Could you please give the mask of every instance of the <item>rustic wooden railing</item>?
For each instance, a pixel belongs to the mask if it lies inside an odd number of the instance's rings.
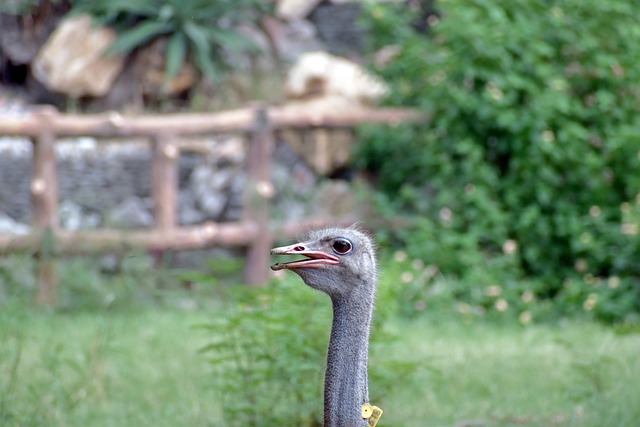
[[[28,136],[33,144],[33,169],[30,187],[32,214],[31,232],[25,235],[0,234],[0,255],[18,251],[28,251],[35,256],[38,287],[36,301],[42,304],[52,304],[56,301],[57,285],[55,257],[59,255],[126,251],[135,247],[158,251],[202,248],[214,245],[245,246],[247,251],[244,273],[246,284],[262,284],[267,278],[268,254],[274,235],[292,235],[323,219],[277,225],[271,223],[270,200],[275,192],[270,177],[271,156],[274,142],[273,132],[280,129],[331,128],[348,128],[364,122],[396,123],[421,117],[415,111],[404,109],[358,109],[344,113],[318,113],[274,107],[256,106],[251,108],[215,113],[142,116],[124,116],[115,112],[92,115],[62,115],[54,107],[37,107],[28,115],[0,117],[0,136]],[[59,136],[128,137],[147,137],[151,142],[152,156],[151,177],[155,224],[153,228],[129,230],[107,229],[68,231],[58,227],[58,183],[54,146]],[[223,223],[209,222],[191,226],[178,226],[177,221],[178,164],[180,152],[177,136],[242,132],[248,137],[247,182],[244,216],[240,221]]]

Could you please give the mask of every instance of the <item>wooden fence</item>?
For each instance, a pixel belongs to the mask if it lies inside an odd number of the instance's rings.
[[[115,112],[92,115],[65,115],[50,107],[37,107],[28,116],[0,117],[0,135],[29,137],[33,144],[33,169],[30,186],[32,225],[29,235],[0,234],[0,255],[20,251],[27,251],[35,255],[38,288],[36,298],[39,304],[54,304],[56,299],[57,281],[55,257],[60,255],[116,252],[139,248],[157,251],[203,248],[215,245],[243,246],[248,248],[244,272],[246,284],[262,284],[267,278],[268,255],[274,235],[289,236],[325,219],[320,218],[302,222],[276,225],[271,222],[270,199],[276,192],[270,179],[271,159],[275,131],[283,129],[348,128],[364,122],[396,123],[421,117],[415,111],[404,109],[363,109],[331,114],[261,106],[216,113],[160,115],[127,117]],[[130,230],[107,229],[68,231],[58,227],[58,182],[54,146],[59,136],[129,137],[144,137],[149,139],[152,152],[151,176],[154,223],[154,228]],[[222,223],[210,222],[189,226],[178,226],[177,221],[178,162],[180,154],[179,135],[241,133],[247,136],[247,184],[243,218],[239,221]]]

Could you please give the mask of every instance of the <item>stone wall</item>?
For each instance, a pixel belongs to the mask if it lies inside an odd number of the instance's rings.
[[[71,140],[62,140],[56,144],[56,151],[59,187],[59,221],[62,228],[72,230],[104,227],[131,228],[153,226],[153,203],[150,197],[150,170],[151,152],[144,141],[97,141],[93,138],[84,137]],[[205,137],[194,139],[184,139],[180,142],[178,214],[180,224],[192,224],[210,220],[223,222],[237,220],[242,216],[245,181],[245,140],[238,136],[230,135],[219,137]],[[20,138],[0,138],[0,231],[25,232],[31,216],[29,189],[31,175],[31,142]],[[272,176],[277,192],[274,203],[278,205],[277,212],[287,219],[302,218],[311,214],[326,191],[319,183],[320,177],[285,143],[278,141],[273,155]],[[322,206],[323,212],[330,208]]]

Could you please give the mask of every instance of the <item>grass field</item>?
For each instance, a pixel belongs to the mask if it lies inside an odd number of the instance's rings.
[[[399,342],[397,351],[410,352],[424,361],[424,369],[404,388],[397,391],[385,404],[389,411],[389,425],[423,426],[629,426],[640,426],[640,360],[637,356],[640,350],[640,336],[617,336],[596,324],[570,323],[554,326],[537,326],[522,328],[484,324],[467,325],[456,323],[433,324],[417,322],[408,326],[405,340]]]
[[[556,325],[510,326],[482,322],[467,324],[449,320],[420,319],[410,322],[394,321],[384,326],[400,337],[388,345],[372,345],[371,372],[381,365],[393,366],[394,361],[413,361],[418,368],[409,372],[400,368],[392,388],[381,390],[374,380],[370,388],[385,412],[379,426],[447,426],[470,427],[495,426],[640,426],[640,334],[618,336],[609,329],[593,323],[568,322]],[[224,426],[212,367],[197,350],[211,339],[204,331],[192,327],[217,316],[213,309],[185,309],[147,305],[108,312],[57,312],[15,304],[0,305],[0,426]],[[321,372],[314,378],[320,391]]]

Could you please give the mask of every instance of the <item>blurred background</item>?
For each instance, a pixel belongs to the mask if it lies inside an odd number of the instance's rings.
[[[332,308],[326,296],[308,289],[294,274],[267,274],[269,246],[303,237],[306,221],[359,223],[376,238],[379,249],[379,280],[369,366],[371,402],[385,409],[380,426],[638,426],[640,411],[640,255],[640,20],[637,0],[441,0],[425,1],[273,0],[1,0],[0,21],[0,426],[322,426],[322,377]],[[51,118],[72,123],[87,115],[117,123],[147,117],[188,122],[194,115],[233,111],[248,113],[245,128],[183,136],[175,141],[175,212],[167,230],[159,222],[154,155],[146,138],[90,133],[57,138],[51,156],[58,172],[53,214],[42,220],[35,149],[44,143],[27,130],[46,104]],[[123,244],[114,249],[63,251],[60,236],[110,229],[133,235],[141,230],[171,241],[175,226],[208,236],[201,224],[240,225],[229,245],[214,240],[182,250]],[[271,112],[266,172],[250,153],[256,105]],[[298,113],[314,119],[303,125],[277,122]],[[42,284],[54,283],[54,292],[42,298]],[[45,229],[37,245],[28,239]],[[247,275],[247,264],[259,273]]]

